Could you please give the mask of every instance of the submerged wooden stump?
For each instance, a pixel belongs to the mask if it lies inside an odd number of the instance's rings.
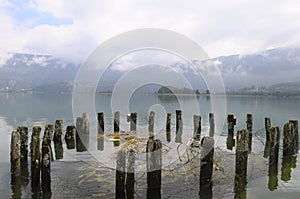
[[[82,152],[87,151],[87,150],[84,143],[83,142],[83,137],[85,136],[84,133],[83,122],[83,118],[81,117],[77,117],[76,122],[76,151],[78,152]]]
[[[266,141],[270,141],[270,135],[271,121],[269,117],[266,117],[265,120],[265,125],[266,137]]]
[[[299,138],[298,127],[299,129],[298,124],[298,120],[290,120],[289,122],[293,124],[293,132],[292,134],[294,138],[293,137],[294,141],[293,144],[294,150],[294,154],[297,154],[299,149]]]
[[[133,199],[134,197],[134,188],[135,174],[134,176],[135,168],[134,170],[135,164],[135,152],[132,150],[128,152],[127,157],[127,165],[126,182],[126,186],[125,184],[126,190],[126,195],[128,199]]]
[[[230,114],[227,117],[228,133],[228,134],[226,142],[227,148],[227,149],[232,150],[233,146],[235,146],[234,133],[234,126],[236,125],[236,121],[234,117],[234,115]]]
[[[154,120],[155,112],[153,111],[151,111],[149,117],[149,124],[148,129],[149,135],[149,139],[154,139]]]
[[[166,124],[166,139],[169,143],[171,140],[171,113],[167,113]]]
[[[209,135],[210,137],[214,137],[215,129],[215,122],[214,113],[209,113],[209,120],[210,128]]]
[[[11,184],[12,194],[13,192],[12,198],[21,198],[21,178],[20,174],[21,170],[21,163],[20,165],[21,159],[21,140],[20,135],[18,131],[13,131],[11,135],[10,155],[11,171]]]
[[[270,140],[269,159],[269,169],[268,173],[269,177],[268,186],[269,190],[273,191],[273,190],[277,189],[278,185],[278,156],[279,150],[280,134],[279,127],[274,127],[270,129]]]
[[[214,149],[214,139],[211,137],[203,137],[201,141],[201,148],[200,173],[200,198],[212,198],[212,186],[213,182],[212,181],[213,169]]]
[[[134,113],[130,113],[127,117],[127,122],[131,123],[130,124],[130,131],[136,131],[137,118],[137,114],[135,111]]]
[[[45,139],[44,137],[42,144],[42,165],[41,172],[42,186],[43,196],[47,196],[47,195],[51,194],[51,176],[50,172],[51,168],[50,169],[51,163],[51,149],[49,144],[46,137]]]
[[[54,142],[55,156],[57,160],[62,159],[63,159],[63,152],[62,141],[63,125],[63,120],[56,120],[55,125],[54,136],[53,140]],[[49,144],[50,150],[51,148]]]
[[[10,154],[11,170],[11,174],[14,175],[20,175],[21,167],[21,142],[20,133],[17,131],[13,131],[11,137],[11,141],[10,150],[11,150]]]
[[[193,115],[194,125],[194,140],[199,141],[200,141],[201,135],[201,116],[199,115]]]
[[[126,197],[125,191],[125,187],[126,169],[126,154],[124,150],[119,150],[117,156],[116,173],[116,183],[115,198],[118,199],[122,199]]]
[[[75,149],[75,143],[76,127],[73,125],[69,126],[68,125],[66,129],[65,140],[66,143],[67,149]]]
[[[253,118],[252,114],[247,114],[246,118],[247,117],[246,121],[247,129],[247,130],[249,138],[248,149],[248,153],[250,154],[252,150],[252,135],[253,137],[252,133],[253,119]]]
[[[32,132],[31,147],[30,145],[31,151],[31,185],[33,196],[33,198],[37,198],[40,197],[40,139],[41,127],[39,126],[34,126]]]
[[[50,147],[51,157],[51,161],[55,160],[54,159],[53,150],[52,151],[51,140],[53,139],[54,125],[52,124],[48,124],[45,126],[43,139],[46,139],[48,143],[48,144]]]
[[[104,114],[103,112],[99,112],[97,117],[98,121],[98,129],[97,144],[97,150],[103,151],[104,149],[104,127],[105,129],[104,120]]]
[[[114,113],[114,133],[119,133],[120,129],[119,127],[120,123],[120,112],[118,111]],[[118,146],[120,145],[120,141],[114,141],[114,146]],[[115,137],[115,139],[119,139],[119,137]]]
[[[158,139],[152,140],[154,139],[149,139],[147,143],[146,153],[147,163],[147,198],[161,198],[161,179],[162,159],[162,144],[160,140]]]
[[[295,154],[294,145],[294,136],[293,131],[294,133],[294,127],[293,123],[287,123],[284,125],[283,138],[283,156],[290,156]]]
[[[247,174],[248,152],[248,143],[249,143],[247,130],[242,130],[237,132],[236,145],[236,156],[235,175],[235,187],[234,185],[235,198],[246,198],[246,194]]]
[[[177,143],[181,143],[182,141],[182,133],[183,129],[182,114],[181,110],[176,110],[176,133],[175,142]]]

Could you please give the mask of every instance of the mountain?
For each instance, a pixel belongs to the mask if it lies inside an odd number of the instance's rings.
[[[300,47],[296,48],[278,48],[265,51],[261,53],[246,55],[241,56],[241,55],[224,56],[215,58],[213,60],[218,63],[218,66],[220,70],[225,84],[227,88],[232,89],[239,89],[244,87],[248,87],[253,85],[258,87],[265,86],[270,86],[274,84],[286,82],[292,82],[299,81],[300,73]]]
[[[216,57],[210,60],[218,67],[223,80],[226,90],[230,91],[239,90],[243,88],[253,88],[270,87],[269,90],[279,86],[272,87],[272,85],[289,82],[290,86],[286,85],[280,88],[288,89],[293,86],[298,90],[298,84],[293,85],[293,82],[298,82],[300,75],[300,47],[294,47],[292,48],[277,48],[254,54],[244,55],[236,55]],[[74,80],[79,67],[78,65],[61,60],[48,55],[39,55],[15,53],[0,67],[0,91],[22,90],[33,90],[39,92],[47,91],[56,92],[71,92]],[[121,77],[130,71],[130,66],[128,70],[119,70],[130,64],[134,66],[135,62],[128,63],[125,59],[118,62],[119,67],[110,67],[104,73],[98,86],[97,91],[112,91],[115,85]],[[176,61],[168,65],[176,72],[183,76],[192,86],[195,91],[197,88],[200,92],[204,92],[207,88],[204,80],[197,75],[185,62],[178,62]],[[140,92],[156,92],[161,85],[148,85],[139,89]],[[138,78],[142,78],[146,75],[155,75],[156,70],[150,70],[146,73],[142,70],[134,76]],[[181,82],[176,87],[180,88]],[[151,62],[151,56],[148,61]],[[172,73],[165,73],[168,75]],[[209,66],[207,69],[210,70]]]
[[[78,67],[71,63],[65,62],[62,60],[56,59],[51,56],[47,55],[36,55],[28,54],[14,53],[10,59],[8,59],[4,65],[0,66],[0,89],[5,90],[13,90],[30,89],[42,86],[43,85],[57,84],[59,82],[74,81]]]

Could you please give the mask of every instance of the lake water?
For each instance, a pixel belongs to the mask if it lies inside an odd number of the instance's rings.
[[[297,159],[295,168],[290,168],[290,176],[288,180],[282,180],[281,176],[285,169],[281,167],[281,146],[280,149],[277,190],[271,191],[268,187],[268,177],[267,173],[268,167],[268,159],[257,164],[252,162],[253,158],[263,159],[265,137],[264,120],[267,116],[271,118],[272,126],[279,126],[282,134],[282,128],[285,123],[292,119],[300,120],[300,99],[269,98],[236,96],[219,96],[216,103],[226,102],[226,114],[234,114],[238,120],[235,129],[235,136],[237,129],[246,129],[246,113],[253,113],[253,130],[254,134],[252,154],[248,163],[248,177],[245,197],[250,198],[299,198],[300,188],[300,169],[298,165],[299,157]],[[19,126],[28,126],[30,132],[34,125],[44,126],[49,123],[53,123],[58,119],[64,120],[64,126],[75,124],[72,109],[72,94],[19,94],[9,93],[0,95],[0,163],[1,167],[0,174],[0,198],[9,198],[13,195],[10,180],[10,140],[11,132]],[[193,109],[194,103],[188,95],[177,98],[170,96],[161,96],[142,94],[133,94],[128,105],[130,112],[138,112],[137,130],[141,137],[148,137],[148,117],[150,110],[155,110],[155,137],[160,139],[165,145],[171,149],[169,155],[163,156],[163,171],[178,160],[176,147],[185,152],[184,144],[188,142],[193,133],[193,116],[183,112],[183,128],[182,147],[177,143],[173,142],[175,131],[175,110],[180,108],[180,100]],[[52,175],[61,172],[60,168],[71,162],[85,161],[89,162],[91,158],[100,162],[108,168],[115,168],[115,158],[113,154],[114,146],[112,142],[107,139],[104,140],[102,151],[97,150],[97,137],[96,121],[90,113],[91,124],[88,153],[79,153],[73,150],[67,151],[64,142],[64,159],[53,163]],[[111,110],[111,94],[96,94],[96,101],[95,108],[96,112],[105,112],[105,132],[113,132],[113,114]],[[226,147],[227,125],[222,119],[222,115],[215,114],[217,130],[215,134],[215,145],[222,154],[235,155],[235,149],[229,151]],[[208,135],[209,127],[208,115],[211,110],[211,99],[207,96],[201,96],[197,98],[202,119],[202,135]],[[233,198],[235,195],[233,187],[223,186],[213,188],[213,197],[220,197]],[[165,121],[167,112],[172,113],[172,141],[168,143],[165,136]],[[172,184],[165,172],[162,182],[163,197],[168,196],[174,198],[172,190],[168,189],[168,184]],[[120,112],[120,130],[129,131],[129,124],[127,120],[127,113]],[[31,198],[30,183],[22,186],[22,198]],[[137,183],[135,184],[137,192],[136,199],[143,196],[143,187]],[[140,169],[136,170],[141,176],[146,167],[142,162],[144,157],[140,157]],[[199,190],[189,191],[183,188],[187,193],[192,194],[189,198],[197,198]],[[53,193],[52,198],[65,197],[57,193]],[[99,196],[111,198],[115,195],[104,195]],[[229,167],[235,168],[234,160]],[[101,192],[101,187],[96,189]],[[83,190],[87,193],[90,189]],[[53,190],[58,189],[54,186]],[[230,173],[228,175],[235,175]]]

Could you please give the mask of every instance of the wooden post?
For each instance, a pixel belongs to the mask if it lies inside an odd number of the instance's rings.
[[[181,110],[176,110],[176,133],[175,142],[177,143],[181,143],[182,141],[182,133],[183,127],[182,118],[182,114]]]
[[[42,146],[42,167],[41,171],[42,175],[41,174],[42,180],[42,186],[43,196],[51,194],[51,177],[50,173],[51,155],[51,149],[49,145],[49,143],[46,137],[43,139]]]
[[[132,149],[131,151],[129,151],[127,155],[128,155],[127,160],[127,165],[126,182],[126,195],[128,199],[131,198],[133,199],[134,197],[134,183],[135,179],[134,175],[135,169],[134,171],[135,163],[135,153]]]
[[[267,141],[270,141],[270,134],[271,122],[269,117],[266,117],[265,120],[265,124],[266,138]]]
[[[298,120],[290,120],[289,122],[293,124],[293,132],[294,130],[293,134],[294,138],[293,137],[294,141],[293,145],[294,147],[294,154],[297,154],[299,149],[299,140],[298,125]]]
[[[281,179],[285,182],[289,181],[291,177],[291,170],[294,166],[293,167],[295,160],[296,162],[296,153],[297,143],[295,140],[295,135],[296,131],[295,126],[298,127],[298,123],[293,122],[289,121],[291,122],[285,124],[283,130],[283,153],[282,162],[281,175]]]
[[[117,156],[116,174],[116,189],[115,194],[116,194],[115,198],[117,199],[121,199],[125,198],[125,188],[126,164],[126,154],[124,150],[119,150]]]
[[[273,190],[277,189],[278,183],[278,158],[279,148],[280,134],[279,127],[274,127],[270,129],[270,140],[269,159],[269,171],[268,173],[269,177],[268,186],[269,190],[273,191]]]
[[[82,139],[84,135],[83,130],[84,132],[83,125],[83,118],[81,117],[77,117],[76,122],[76,151],[79,152],[83,152],[87,150],[82,140]]]
[[[171,113],[167,113],[166,124],[166,138],[169,143],[171,140]]]
[[[160,140],[158,139],[152,140],[154,139],[149,139],[147,143],[146,153],[147,165],[147,198],[161,198],[161,179],[162,159],[162,144]]]
[[[48,143],[48,144],[50,147],[51,157],[51,161],[54,161],[54,157],[51,144],[51,141],[53,138],[54,127],[53,124],[46,124],[45,126],[43,139],[46,139]]]
[[[213,168],[214,150],[214,141],[213,137],[208,137],[206,136],[202,138],[201,143],[201,153],[200,168],[200,198],[212,198],[212,180],[211,180],[213,172]]]
[[[120,112],[118,111],[114,113],[114,133],[117,134],[119,133],[120,129],[119,130],[120,120]],[[120,145],[120,141],[114,141],[114,146],[118,146]],[[119,138],[119,136],[114,137],[117,138]]]
[[[40,139],[41,127],[39,126],[34,126],[32,131],[31,146],[30,145],[31,151],[31,186],[34,199],[35,198],[39,197],[40,193]]]
[[[242,130],[237,132],[236,156],[235,179],[235,187],[234,185],[235,198],[246,198],[246,191],[247,177],[247,173],[248,153],[248,143],[249,143],[247,130]]]
[[[120,112],[118,111],[114,113],[114,131],[115,133],[119,133],[120,129],[119,131],[120,119]]]
[[[130,122],[130,131],[136,131],[137,117],[137,113],[136,112],[129,114],[127,117],[127,122]]]
[[[28,163],[28,128],[25,126],[21,126],[17,128],[18,133],[19,131],[20,137],[20,148],[21,152],[20,167],[20,175],[22,176],[21,180],[21,184],[26,187],[29,182],[29,178]]]
[[[214,137],[215,130],[215,126],[214,113],[209,113],[209,117],[210,129],[209,135],[210,137]]]
[[[149,117],[149,124],[148,128],[149,134],[149,139],[154,139],[154,120],[155,112],[153,111],[151,111]]]
[[[105,113],[101,112],[99,113],[98,114],[98,118],[97,116],[98,122],[98,129],[97,144],[97,149],[101,151],[105,150],[104,149],[104,114]]]
[[[65,137],[65,141],[67,146],[67,149],[75,149],[75,141],[76,127],[73,125],[69,126],[67,126],[66,131]]]
[[[21,178],[20,174],[21,170],[21,140],[20,133],[17,131],[13,131],[11,137],[10,150],[10,154],[11,172],[11,184],[12,194],[13,192],[12,198],[21,198]]]
[[[86,149],[88,150],[89,146],[89,128],[90,126],[89,115],[87,112],[82,114],[83,122],[83,133],[82,140],[84,144]]]
[[[294,155],[294,139],[292,132],[294,127],[292,123],[287,123],[284,125],[283,140],[283,156],[289,156]]]
[[[228,114],[227,119],[228,131],[228,135],[226,143],[227,147],[227,149],[232,150],[233,146],[235,146],[234,133],[234,125],[236,125],[236,119],[235,119],[233,114]]]
[[[253,122],[253,118],[252,114],[247,114],[246,118],[247,117],[246,121],[247,129],[247,130],[249,138],[248,149],[248,153],[250,154],[252,150],[252,136],[253,138],[252,132]]]
[[[201,116],[199,115],[193,115],[194,125],[194,140],[199,141],[200,141],[201,135]]]
[[[17,131],[13,131],[11,137],[11,151],[10,155],[11,169],[11,174],[16,176],[20,175],[21,167],[21,140],[20,133]]]
[[[18,133],[19,131],[20,137],[20,142],[21,146],[20,144],[21,156],[21,162],[26,162],[28,159],[28,128],[24,126],[21,126],[17,128]]]
[[[62,159],[63,159],[63,153],[62,140],[63,124],[63,120],[56,120],[55,125],[54,136],[53,140],[54,142],[55,156],[57,160]]]

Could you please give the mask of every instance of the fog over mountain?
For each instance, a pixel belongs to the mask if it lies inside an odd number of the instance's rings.
[[[227,90],[235,90],[253,86],[257,87],[266,86],[268,87],[274,84],[289,82],[298,82],[300,75],[300,47],[295,47],[291,48],[278,48],[265,51],[261,53],[246,55],[236,55],[217,57],[212,59],[212,63],[219,68],[222,77]],[[58,91],[72,91],[72,82],[74,81],[79,66],[62,60],[56,59],[49,55],[36,55],[15,53],[0,66],[0,89],[3,91],[8,90],[35,89],[41,91],[45,90]],[[112,91],[115,82],[123,75],[131,69],[130,63],[134,67],[134,63],[124,60],[115,63],[105,72],[98,88],[99,91]],[[204,81],[197,76],[194,72],[186,63],[179,61],[174,61],[170,66],[176,71],[186,77],[193,87],[202,91],[206,89]],[[127,69],[123,71],[123,65]]]

